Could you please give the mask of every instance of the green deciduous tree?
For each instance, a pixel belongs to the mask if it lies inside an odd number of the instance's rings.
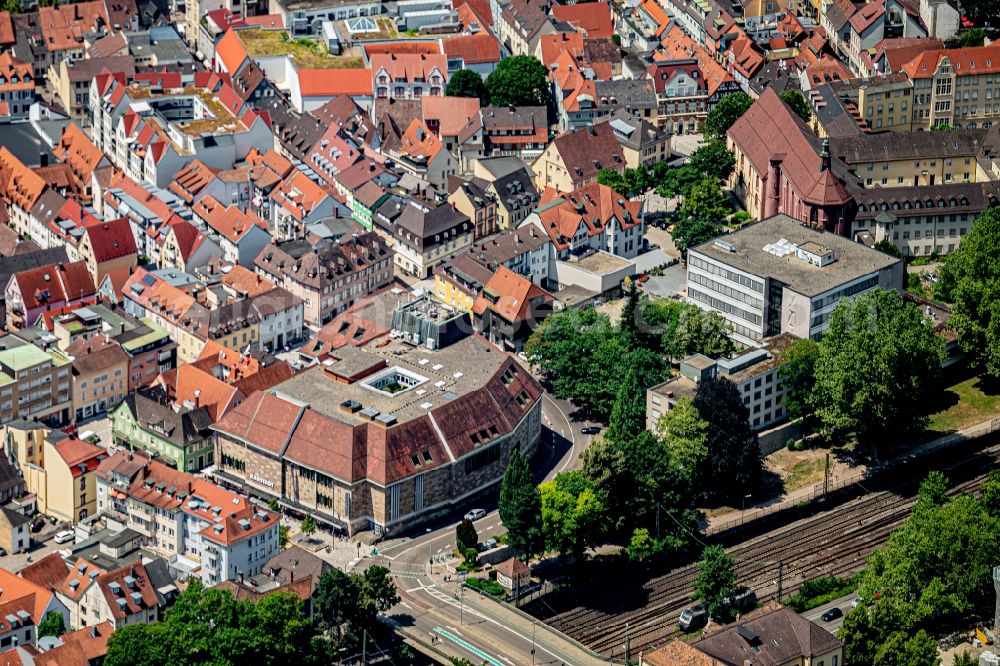
[[[689,165],[703,175],[725,181],[732,173],[736,163],[734,155],[727,147],[723,140],[712,140],[695,150],[691,155]]]
[[[489,105],[490,101],[489,94],[485,84],[481,76],[477,73],[471,70],[462,69],[454,73],[450,78],[445,90],[445,95],[453,97],[474,97],[479,99],[482,106]]]
[[[704,134],[710,138],[724,140],[728,129],[750,108],[754,100],[744,93],[739,92],[726,95],[716,104],[709,113],[703,125]]]
[[[502,481],[499,503],[499,515],[506,528],[510,545],[520,552],[526,561],[541,553],[544,546],[544,535],[541,529],[541,499],[539,490],[533,481],[528,458],[520,454],[520,449],[516,447],[512,450],[509,462]]]
[[[967,650],[955,656],[951,666],[978,666],[978,660],[973,657]]]
[[[820,347],[818,343],[810,339],[800,339],[789,345],[782,354],[782,363],[779,367],[778,372],[781,381],[787,392],[784,398],[785,409],[791,418],[801,417],[811,412],[811,399],[813,388],[815,384],[815,365],[820,353]]]
[[[468,548],[478,548],[478,534],[472,521],[464,518],[456,527],[456,545],[459,550],[463,552]]]
[[[645,387],[639,385],[637,368],[629,367],[619,386],[615,402],[610,414],[606,437],[613,440],[620,441],[633,438],[645,428]]]
[[[725,356],[735,352],[735,345],[728,336],[729,328],[722,316],[715,312],[708,312],[694,305],[686,304],[680,310],[676,319],[667,322],[662,335],[662,350],[671,358],[679,360],[693,354],[702,354],[714,358]]]
[[[731,593],[736,585],[737,579],[734,561],[720,544],[706,547],[698,564],[699,572],[693,583],[694,598],[701,600],[705,605],[711,617],[721,623],[729,622],[728,610],[723,603],[724,598]]]
[[[166,613],[162,622],[155,624],[134,624],[119,628],[109,640],[105,663],[109,666],[155,666],[170,665],[268,663],[319,663],[323,661],[322,646],[312,640],[317,633],[304,613],[301,599],[290,593],[282,592],[269,595],[255,602],[233,599],[228,590],[206,589],[195,579]]]
[[[630,560],[639,561],[646,559],[656,553],[656,542],[651,535],[647,528],[636,528],[633,533],[626,551]]]
[[[0,6],[0,10],[8,12],[12,14],[20,13],[22,9],[22,5],[20,0],[3,0],[3,2]]]
[[[958,37],[956,41],[956,46],[960,48],[983,46],[987,35],[984,29],[976,27],[967,30]]]
[[[655,165],[652,180],[652,185],[660,196],[667,198],[678,196],[687,196],[693,187],[705,177],[703,173],[689,164],[676,168],[667,167],[665,161]]]
[[[1000,0],[973,0],[962,3],[962,7],[967,17],[976,25],[980,25],[992,24],[996,16],[1000,14]]]
[[[908,636],[904,631],[893,632],[876,652],[875,657],[875,663],[881,666],[938,666],[941,662],[937,655],[938,644],[922,629],[912,636]]]
[[[798,116],[804,121],[808,123],[812,117],[812,112],[808,102],[800,91],[791,89],[781,93],[780,97],[791,109]]]
[[[486,86],[492,104],[498,106],[546,106],[549,100],[549,88],[546,68],[540,61],[532,56],[516,55],[502,60],[486,80]]]
[[[941,272],[941,279],[935,287],[935,297],[953,303],[953,313],[948,325],[957,331],[959,344],[991,376],[1000,378],[1000,255],[996,251],[1000,238],[1000,207],[992,207],[983,212],[973,224],[972,229],[964,236],[958,249],[947,257]]]
[[[925,421],[924,401],[937,384],[943,357],[943,343],[915,305],[904,301],[898,292],[876,289],[853,300],[842,300],[832,314],[815,363],[815,384],[812,395],[814,411],[829,434],[854,432],[862,442],[871,443],[922,428]]]
[[[724,192],[718,179],[713,177],[706,177],[694,185],[685,197],[680,209],[681,216],[690,218],[697,221],[719,224],[732,212],[732,202],[728,195]]]
[[[673,407],[661,415],[656,424],[656,433],[664,445],[674,466],[694,485],[702,483],[699,475],[703,469],[708,453],[708,422],[702,418],[690,397],[679,397]]]
[[[684,257],[689,248],[702,244],[721,234],[721,226],[710,222],[701,221],[688,217],[682,217],[675,224],[671,236],[676,248]]]
[[[580,472],[575,470],[558,474],[553,480],[541,484],[539,488],[542,508],[542,524],[547,550],[556,551],[565,557],[580,557],[586,549],[600,544],[605,532],[607,509],[605,501],[599,494],[593,482]]]
[[[741,497],[752,490],[762,470],[759,443],[756,433],[750,428],[748,411],[735,384],[727,378],[715,377],[700,380],[693,404],[703,419],[708,422],[707,445],[707,454],[700,477],[707,480],[704,492],[708,495],[719,499]]]
[[[306,535],[310,536],[316,532],[316,526],[314,518],[308,513],[302,521],[301,526],[301,532]]]
[[[933,469],[928,475],[919,487],[918,498],[914,511],[918,511],[930,508],[937,508],[943,505],[947,500],[948,480],[942,472]]]
[[[876,243],[873,247],[877,250],[884,253],[897,258],[902,258],[902,252],[890,239],[884,238]]]
[[[59,612],[51,611],[46,614],[44,618],[37,628],[37,633],[38,637],[51,636],[57,637],[61,635],[65,632],[65,627],[63,615]]]

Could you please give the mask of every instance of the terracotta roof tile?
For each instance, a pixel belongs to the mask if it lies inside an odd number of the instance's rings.
[[[610,7],[608,2],[592,2],[590,3],[569,5],[553,4],[551,11],[554,17],[559,20],[570,23],[585,32],[588,38],[611,38],[614,31],[612,24]]]
[[[502,56],[499,40],[486,30],[473,34],[444,38],[443,42],[444,50],[449,59],[461,58],[466,66],[476,64],[498,63]]]
[[[343,68],[339,69],[299,69],[299,86],[302,97],[318,96],[323,97],[344,94],[351,96],[370,96],[372,92],[372,70],[360,68]]]
[[[534,315],[532,309],[534,300],[539,298],[550,303],[555,300],[552,295],[522,276],[511,271],[504,266],[500,266],[485,286],[484,293],[480,294],[474,305],[473,311],[480,316],[488,309],[494,311],[508,321],[514,323],[526,321]]]
[[[54,552],[35,562],[30,564],[20,570],[19,575],[23,578],[45,589],[54,591],[62,586],[69,571],[63,558],[58,553]]]
[[[602,122],[591,127],[564,133],[554,139],[555,148],[562,160],[571,178],[575,182],[592,179],[605,167],[620,171],[625,165],[625,160],[618,142],[608,122]]]
[[[123,217],[105,222],[95,222],[87,225],[84,230],[89,239],[96,262],[101,263],[137,254],[135,238],[128,218]]]

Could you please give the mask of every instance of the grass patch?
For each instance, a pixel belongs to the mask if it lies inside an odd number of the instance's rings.
[[[820,457],[811,459],[802,460],[794,464],[783,482],[784,492],[788,492],[809,485],[814,484],[822,480],[824,476],[825,462],[824,458]]]
[[[849,594],[855,591],[857,587],[856,578],[844,579],[833,576],[828,576],[804,582],[798,591],[786,600],[785,605],[792,610],[799,613],[815,608],[838,598]]]
[[[470,578],[465,581],[468,586],[481,591],[491,596],[498,598],[502,598],[506,597],[506,590],[497,582],[492,580],[480,578]]]
[[[332,56],[321,42],[304,38],[290,39],[286,32],[277,30],[239,30],[239,37],[252,57],[260,57],[289,55],[302,68],[313,69],[358,68],[363,67],[363,59],[359,56]]]
[[[950,433],[989,419],[1000,412],[1000,394],[993,387],[984,387],[982,377],[973,377],[945,389],[932,406],[927,429],[934,434]]]

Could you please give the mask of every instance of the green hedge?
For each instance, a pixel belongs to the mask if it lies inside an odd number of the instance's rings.
[[[503,598],[507,596],[506,590],[498,583],[492,580],[477,578],[468,578],[465,583],[471,587],[482,591],[491,596],[499,598]]]
[[[812,609],[855,591],[857,584],[855,578],[843,579],[832,575],[804,582],[798,591],[786,600],[785,605],[792,610],[799,613]]]

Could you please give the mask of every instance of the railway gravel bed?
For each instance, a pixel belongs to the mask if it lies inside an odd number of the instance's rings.
[[[783,598],[795,592],[804,581],[826,575],[849,576],[861,569],[867,556],[886,541],[890,533],[907,518],[914,502],[916,489],[928,469],[943,469],[952,481],[951,493],[974,492],[1000,458],[1000,446],[993,446],[958,457],[953,451],[897,467],[859,488],[861,495],[843,500],[840,504],[728,548],[736,563],[740,582],[753,588],[761,602],[778,596],[779,578]],[[680,635],[676,622],[681,611],[691,603],[690,596],[698,565],[692,563],[652,577],[638,566],[624,567],[587,586],[577,585],[571,590],[552,593],[525,606],[524,610],[607,657],[622,656],[627,631],[634,652],[651,650]],[[719,535],[720,542],[732,543],[735,535]]]

